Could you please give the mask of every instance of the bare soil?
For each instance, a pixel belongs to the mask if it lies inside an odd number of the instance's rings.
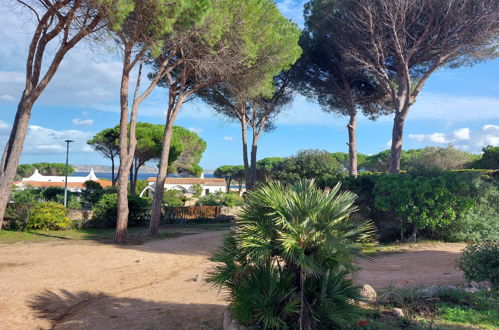
[[[151,241],[142,245],[118,246],[82,241],[31,243],[21,243],[0,245],[0,329],[194,329],[220,329],[225,305],[223,294],[205,282],[206,275],[213,265],[207,258],[220,244],[223,231],[217,231]],[[393,286],[406,286],[439,284],[454,285],[464,283],[462,274],[453,267],[453,263],[463,245],[459,244],[418,246],[406,252],[381,255],[371,262],[363,261],[359,264],[363,267],[355,279],[360,284],[368,283],[377,289]]]

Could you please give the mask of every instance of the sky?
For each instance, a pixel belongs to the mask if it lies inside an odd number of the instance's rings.
[[[20,163],[49,162],[65,162],[65,139],[75,140],[70,149],[70,164],[110,165],[109,161],[102,157],[86,144],[87,140],[102,129],[115,126],[119,120],[119,85],[121,70],[119,55],[111,45],[99,46],[95,44],[83,43],[72,49],[61,65],[53,80],[34,106],[27,136]],[[460,149],[478,154],[485,145],[499,145],[499,59],[469,67],[454,69],[443,69],[431,76],[406,120],[404,135],[404,149],[453,145]],[[347,153],[347,118],[322,112],[317,104],[298,94],[294,101],[277,119],[275,131],[263,135],[259,144],[258,159],[275,156],[286,157],[304,149],[321,149],[333,152],[342,151]],[[27,48],[33,30],[34,18],[11,0],[0,0],[0,111],[0,146],[2,150],[10,132],[17,105],[23,89]],[[184,106],[175,124],[195,132],[208,143],[200,165],[207,170],[212,170],[221,165],[242,164],[242,149],[240,127],[237,123],[229,122],[200,101],[195,100]],[[358,126],[358,149],[360,153],[373,154],[389,148],[393,119],[390,115],[374,121],[361,117]],[[157,88],[143,104],[139,111],[139,121],[164,124],[167,95],[165,88]],[[302,12],[305,1],[297,0],[280,0],[277,5],[283,14],[303,26]]]

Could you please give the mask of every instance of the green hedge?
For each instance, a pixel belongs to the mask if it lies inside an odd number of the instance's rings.
[[[355,192],[358,196],[358,204],[362,215],[373,220],[377,226],[380,241],[392,241],[420,237],[450,241],[481,241],[486,240],[499,241],[499,183],[497,175],[498,171],[480,170],[466,170],[462,171],[449,171],[429,173],[374,174],[372,173],[360,175],[356,178],[343,178],[343,188]],[[331,187],[338,181],[331,181],[326,184]]]

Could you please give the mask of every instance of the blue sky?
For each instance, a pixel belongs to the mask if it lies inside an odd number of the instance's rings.
[[[76,141],[71,149],[70,162],[74,164],[94,164],[109,165],[107,161],[86,145],[86,141],[102,129],[116,125],[118,121],[120,65],[119,59],[110,47],[83,44],[72,50],[62,64],[58,72],[44,94],[35,105],[21,161],[27,163],[44,161],[63,162],[65,158],[64,139],[70,138]],[[461,149],[478,153],[483,145],[499,145],[499,59],[470,67],[439,71],[430,78],[410,113],[405,126],[404,149],[418,148],[430,145],[445,146],[450,143]],[[276,130],[263,136],[260,143],[259,158],[274,156],[288,156],[302,149],[314,148],[332,151],[347,151],[346,117],[339,117],[322,112],[316,104],[298,95],[292,105],[277,119]],[[24,68],[28,42],[32,31],[33,19],[10,2],[0,0],[0,38],[2,45],[0,52],[0,144],[2,148],[8,136],[18,100],[21,94],[24,80]],[[176,124],[195,131],[207,142],[208,146],[200,164],[206,169],[212,169],[224,164],[242,164],[241,138],[239,126],[217,115],[200,101],[185,105]],[[358,131],[359,152],[371,154],[388,148],[391,134],[392,120],[390,115],[374,122],[364,118],[360,119]],[[167,92],[163,89],[157,89],[143,105],[139,114],[139,121],[163,124]],[[283,14],[303,25],[302,10],[304,1],[284,0],[277,3]]]

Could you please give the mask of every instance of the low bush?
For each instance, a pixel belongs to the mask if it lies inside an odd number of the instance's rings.
[[[63,205],[53,202],[43,202],[45,203],[40,203],[34,208],[30,217],[27,229],[55,230],[62,230],[69,229],[72,224],[72,220],[67,217],[67,209]]]
[[[116,226],[117,218],[117,194],[104,194],[102,197],[93,208],[93,217],[82,226],[87,228],[111,228]],[[150,219],[151,198],[142,198],[135,195],[128,195],[128,201],[129,213],[128,222],[128,226],[144,226],[148,224]]]
[[[221,192],[215,192],[217,193],[210,194],[200,197],[196,203],[196,206],[226,206],[231,207],[240,206],[244,205],[244,201],[242,197],[238,193],[234,192],[225,193]]]
[[[29,223],[29,219],[33,213],[33,209],[39,204],[40,195],[38,190],[32,189],[25,189],[27,190],[14,191],[12,195],[12,202],[7,206],[5,217],[10,220],[9,223],[9,228],[15,230],[26,230]]]
[[[478,282],[483,281],[489,281],[497,290],[499,287],[499,242],[483,242],[481,243],[473,243],[467,246],[462,252],[462,254],[457,261],[457,267],[464,272],[465,276],[468,281],[474,281]]]
[[[186,198],[182,192],[178,190],[172,189],[164,192],[163,199],[163,201],[164,205],[169,206],[184,206],[186,199]]]

